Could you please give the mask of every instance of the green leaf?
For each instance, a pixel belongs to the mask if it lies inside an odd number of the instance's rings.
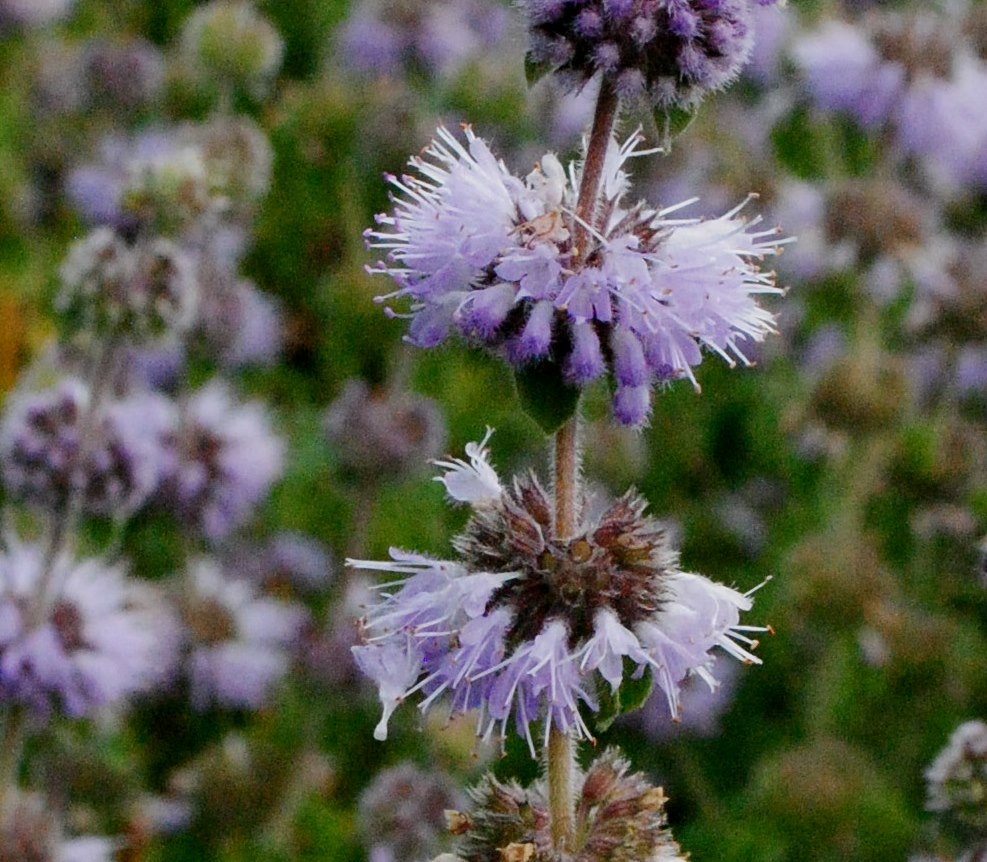
[[[672,141],[686,130],[694,121],[698,114],[699,103],[689,107],[674,106],[669,108],[657,108],[654,113],[655,120],[660,134],[662,147],[667,151],[671,150]]]
[[[635,668],[634,664],[625,658],[623,678],[620,686],[616,692],[611,691],[610,684],[598,676],[597,695],[600,708],[593,718],[596,732],[604,733],[620,715],[639,709],[649,697],[653,688],[653,678],[649,668],[639,679],[632,678]]]
[[[533,86],[539,81],[553,70],[553,65],[546,61],[536,61],[530,52],[526,53],[524,64],[526,81],[529,87]]]
[[[560,364],[551,360],[543,360],[526,366],[514,374],[519,400],[523,409],[541,428],[548,435],[552,435],[564,424],[575,415],[582,390],[569,384],[564,378]]]

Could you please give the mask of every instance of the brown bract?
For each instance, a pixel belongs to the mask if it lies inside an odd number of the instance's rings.
[[[566,621],[572,647],[593,635],[595,612],[608,607],[626,628],[651,617],[661,608],[666,579],[677,570],[677,554],[670,548],[665,526],[645,513],[647,502],[632,490],[609,506],[598,518],[588,520],[584,510],[577,530],[571,539],[559,540],[554,529],[550,499],[533,474],[517,477],[496,502],[477,507],[465,530],[453,543],[471,570],[518,575],[493,592],[486,612],[505,606],[512,611],[513,621],[506,638],[510,647],[535,638],[550,620],[559,619]]]

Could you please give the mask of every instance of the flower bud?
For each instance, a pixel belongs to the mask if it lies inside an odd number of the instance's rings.
[[[239,88],[257,98],[263,97],[268,91],[281,63],[284,47],[281,37],[268,21],[247,0],[215,0],[195,11],[186,21],[181,35],[181,53],[192,74],[204,85],[225,88]]]

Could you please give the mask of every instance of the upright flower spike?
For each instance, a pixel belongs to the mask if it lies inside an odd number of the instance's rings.
[[[737,77],[753,48],[753,8],[775,4],[777,0],[592,0],[569,4],[556,0],[523,0],[531,35],[528,63],[556,71],[576,89],[599,73],[611,80],[622,97],[642,98],[659,108],[692,107],[707,93],[718,90]]]
[[[412,692],[423,692],[423,712],[445,694],[452,714],[478,710],[477,732],[479,736],[503,735],[511,722],[535,752],[532,724],[544,719],[546,736],[551,726],[579,739],[593,736],[584,716],[600,709],[600,697],[619,688],[628,665],[636,678],[648,672],[663,691],[673,718],[679,717],[679,686],[688,674],[697,674],[713,687],[711,650],[716,646],[743,662],[758,663],[748,633],[765,629],[739,625],[739,613],[751,609],[751,596],[681,570],[660,523],[645,514],[646,502],[631,491],[595,518],[590,516],[584,500],[577,530],[571,538],[559,539],[553,526],[552,505],[534,474],[508,483],[487,484],[484,496],[451,495],[472,504],[472,518],[454,544],[460,559],[448,562],[392,549],[390,561],[348,561],[352,567],[401,575],[400,579],[382,586],[382,601],[369,609],[360,626],[363,644],[353,648],[358,666],[378,685],[384,714],[375,736],[386,739],[388,717]],[[485,440],[471,446],[471,466],[458,459],[438,463],[447,470],[441,481],[476,467],[495,475],[487,460]]]
[[[745,349],[774,331],[774,316],[756,302],[757,295],[783,292],[774,285],[774,273],[760,271],[762,260],[781,251],[778,229],[750,230],[760,220],[741,217],[746,201],[720,217],[707,219],[671,217],[688,203],[663,209],[625,201],[631,185],[624,166],[632,156],[646,154],[639,132],[620,144],[612,140],[606,155],[593,227],[583,248],[574,248],[581,166],[571,164],[567,172],[551,153],[523,180],[512,174],[467,127],[464,142],[443,128],[422,157],[410,160],[418,175],[390,179],[396,190],[393,214],[378,215],[379,229],[365,233],[370,247],[388,249],[388,261],[372,271],[390,275],[399,289],[380,300],[410,299],[408,341],[426,349],[440,344],[453,331],[502,355],[518,369],[543,361],[557,362],[571,386],[584,386],[608,372],[615,382],[614,413],[622,424],[641,425],[650,413],[650,386],[685,377],[698,387],[692,368],[700,363],[704,347],[728,362],[750,364]]]

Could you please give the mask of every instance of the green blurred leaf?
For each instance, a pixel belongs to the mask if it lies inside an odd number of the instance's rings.
[[[539,62],[534,59],[530,52],[526,53],[524,64],[526,80],[529,86],[533,86],[544,77],[552,71],[553,67],[550,63],[543,61]]]
[[[677,105],[670,108],[655,108],[654,117],[659,131],[663,150],[670,151],[673,140],[686,131],[695,120],[698,114],[699,104],[686,108]]]
[[[548,435],[554,434],[559,428],[575,415],[582,389],[573,386],[565,380],[560,365],[551,359],[538,362],[530,364],[515,373],[515,378],[519,399],[523,409],[541,428]]]
[[[639,709],[646,701],[652,692],[654,681],[649,669],[639,678],[633,678],[634,664],[625,658],[623,681],[615,693],[608,683],[599,677],[597,691],[600,708],[594,718],[595,729],[600,733],[605,732],[620,715]]]

